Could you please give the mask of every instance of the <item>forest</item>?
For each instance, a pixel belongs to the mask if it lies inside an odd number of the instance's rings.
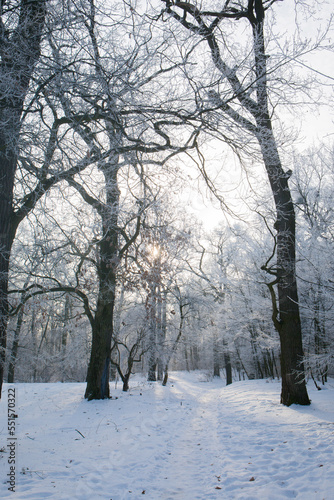
[[[310,405],[306,383],[309,379],[320,390],[334,373],[334,245],[333,52],[331,8],[327,2],[264,0],[183,1],[171,0],[1,0],[0,25],[0,393],[3,382],[84,382],[86,400],[109,399],[112,395],[111,381],[119,381],[128,392],[133,374],[144,374],[148,381],[168,385],[168,372],[201,370],[230,384],[237,380],[277,379],[281,385],[280,403]]]

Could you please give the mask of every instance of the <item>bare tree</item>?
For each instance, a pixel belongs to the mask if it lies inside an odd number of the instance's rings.
[[[252,0],[239,2],[226,2],[221,10],[205,9],[202,3],[200,8],[191,3],[165,0],[166,8],[163,15],[169,14],[189,32],[206,42],[215,70],[219,73],[218,82],[227,82],[231,92],[221,95],[218,83],[218,91],[212,88],[208,92],[212,107],[228,120],[258,142],[270,185],[276,209],[276,262],[273,266],[268,260],[266,269],[274,278],[270,284],[274,306],[273,320],[280,337],[281,347],[281,365],[282,383],[281,402],[287,406],[295,403],[305,405],[310,404],[304,379],[302,337],[296,276],[295,237],[295,213],[288,182],[291,172],[283,169],[273,129],[272,120],[273,113],[268,96],[268,76],[266,46],[264,31],[265,14],[275,1]],[[227,20],[248,22],[251,32],[253,62],[247,75],[242,74],[242,62],[232,67],[225,61],[220,48],[227,43],[222,31],[221,24]],[[243,52],[242,59],[248,57]],[[277,287],[277,298],[274,288]],[[233,52],[233,47],[227,49]]]
[[[129,381],[134,364],[142,362],[142,358],[146,351],[144,340],[146,333],[144,329],[137,330],[135,338],[129,346],[128,340],[122,341],[114,337],[113,340],[113,344],[111,350],[111,364],[116,367],[117,371],[119,374],[123,383],[123,391],[127,392],[129,388]],[[121,351],[122,349],[125,353],[125,362],[122,360]]]
[[[95,310],[91,309],[85,292],[79,293],[79,284],[63,284],[60,279],[49,288],[50,292],[78,293],[92,328],[92,348],[87,377],[86,398],[91,399],[109,397],[110,348],[112,344],[114,303],[119,265],[140,232],[142,219],[147,203],[146,195],[135,194],[136,202],[128,216],[121,217],[120,194],[120,178],[126,185],[130,169],[140,185],[144,181],[143,166],[151,162],[162,166],[174,155],[194,146],[198,134],[196,127],[186,128],[183,114],[176,109],[175,102],[166,98],[167,89],[159,90],[159,81],[178,69],[178,65],[170,64],[164,53],[165,42],[149,47],[152,38],[149,26],[138,16],[134,22],[135,12],[125,1],[121,9],[106,13],[100,4],[97,10],[94,0],[86,0],[81,6],[76,4],[59,22],[51,17],[47,25],[47,53],[53,70],[50,77],[40,81],[29,107],[40,115],[39,127],[48,140],[43,152],[45,160],[38,168],[29,155],[22,155],[21,162],[26,192],[18,207],[15,217],[16,229],[21,220],[36,207],[37,200],[58,183],[63,190],[66,181],[74,193],[88,205],[99,220],[99,230],[83,252],[69,236],[69,243],[79,259],[77,277],[86,261],[95,264],[98,292]],[[118,39],[125,39],[121,45],[108,37],[110,27],[99,28],[109,15],[114,19],[113,26],[117,26]],[[173,136],[178,125],[182,130],[183,142],[181,148]],[[155,92],[162,92],[163,105],[151,99]],[[28,174],[36,178],[30,184],[26,181]],[[29,295],[44,293],[40,288]],[[126,22],[130,15],[131,23]]]

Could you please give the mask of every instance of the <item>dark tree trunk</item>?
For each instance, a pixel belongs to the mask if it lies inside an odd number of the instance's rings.
[[[216,377],[220,377],[220,348],[218,339],[217,334],[218,333],[214,332],[213,337],[213,376]]]
[[[97,306],[92,327],[92,341],[91,354],[87,373],[85,398],[89,400],[110,398],[109,386],[111,346],[113,333],[113,319],[115,303],[116,276],[119,259],[118,234],[119,191],[117,182],[118,166],[118,156],[100,166],[105,178],[106,194],[106,205],[100,205],[99,211],[101,218],[103,236],[99,248],[99,267],[98,271],[99,283],[99,292]]]
[[[129,388],[129,379],[131,374],[129,373],[128,373],[124,376],[123,385],[123,392],[127,392]]]
[[[17,357],[19,345],[19,340],[21,329],[23,323],[24,311],[23,305],[19,311],[16,326],[14,333],[13,343],[12,345],[9,363],[8,367],[8,371],[7,382],[12,383],[14,382],[14,378],[15,368]]]
[[[147,310],[149,329],[149,333],[148,340],[149,344],[148,369],[148,381],[153,382],[157,380],[156,376],[157,362],[158,357],[157,348],[157,283],[151,283],[151,288],[147,303]]]
[[[226,377],[226,385],[228,385],[232,384],[232,368],[231,359],[230,355],[228,351],[225,351],[224,354],[224,358]]]
[[[147,380],[150,382],[155,382],[157,379],[156,375],[157,363],[157,340],[156,323],[155,310],[154,308],[154,316],[150,320],[149,345],[148,368],[148,376]],[[153,314],[152,310],[151,313]]]
[[[163,290],[163,292],[160,291],[158,314],[160,319],[158,332],[159,334],[159,354],[157,362],[157,378],[159,381],[163,381],[164,371],[166,352],[166,348],[165,344],[166,340],[167,324],[167,298],[168,294],[167,290]]]
[[[103,299],[99,298],[92,331],[92,342],[91,353],[87,375],[87,385],[85,394],[85,398],[89,400],[96,399],[104,399],[110,397],[109,386],[110,356],[112,333],[112,327],[113,305],[112,301],[103,301]]]
[[[220,376],[220,364],[218,360],[217,359],[215,363],[214,361],[213,372],[213,376],[219,378]]]
[[[276,251],[277,263],[276,278],[278,297],[278,316],[272,318],[279,333],[281,346],[281,372],[282,380],[281,403],[288,406],[294,403],[304,405],[310,404],[304,378],[302,335],[298,299],[296,274],[295,239],[295,213],[288,182],[289,174],[284,173],[274,137],[268,105],[266,59],[263,28],[264,20],[264,10],[261,0],[253,0],[254,12],[249,13],[253,31],[253,42],[254,46],[257,101],[258,106],[255,115],[257,126],[257,137],[260,145],[265,166],[275,202],[277,218],[275,225],[277,233],[277,244]]]
[[[14,178],[17,164],[16,143],[18,139],[18,125],[22,108],[22,104],[19,111],[13,110],[4,111],[1,107],[9,106],[9,103],[4,103],[5,100],[0,98],[0,201],[0,398],[1,396],[6,356],[7,335],[8,313],[8,279],[10,255],[13,241],[11,223],[13,208],[13,202]],[[8,114],[12,123],[8,123],[9,119]],[[11,128],[12,138],[9,130]],[[0,80],[2,75],[0,73]]]
[[[254,378],[264,378],[258,353],[257,346],[256,330],[254,326],[255,325],[250,324],[249,328],[250,336],[250,340],[252,352],[255,368]]]
[[[61,357],[61,381],[65,383],[67,370],[66,357],[66,351],[69,332],[68,329],[68,323],[70,318],[71,312],[71,305],[70,296],[67,294],[65,298],[64,313],[64,317],[61,336],[61,343],[60,347]]]
[[[4,2],[1,3],[0,18],[0,397],[3,382],[7,332],[8,312],[8,278],[10,254],[14,235],[11,226],[13,212],[13,197],[14,181],[17,165],[18,143],[21,124],[20,122],[24,103],[34,66],[39,57],[40,46],[46,11],[45,0],[21,0],[17,27],[11,33],[3,28],[2,19],[4,15]]]
[[[12,203],[0,196],[0,257],[0,398],[2,393],[2,388],[6,356],[8,312],[8,282],[9,260],[11,245],[8,239],[8,223],[10,219],[10,211],[7,206]],[[0,169],[0,183],[3,178],[2,169]],[[3,183],[0,188],[2,195]],[[0,164],[2,164],[1,157],[0,159]]]
[[[314,344],[315,354],[319,356],[320,355],[329,354],[328,343],[326,340],[327,334],[326,336],[325,317],[324,308],[322,295],[321,291],[322,285],[319,280],[317,287],[318,288],[317,293],[314,298],[314,307],[313,305],[314,313],[313,321],[314,327]],[[327,381],[327,377],[328,367],[327,363],[317,361],[315,369],[315,373],[317,378],[322,381],[323,385]]]

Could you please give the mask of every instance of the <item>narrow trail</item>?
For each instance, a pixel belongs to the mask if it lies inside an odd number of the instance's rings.
[[[179,391],[180,404],[175,427],[175,434],[170,436],[168,444],[170,451],[170,455],[164,469],[165,484],[164,493],[160,496],[166,500],[183,500],[187,495],[194,499],[206,499],[221,498],[220,490],[215,490],[215,486],[219,488],[220,474],[223,464],[221,449],[221,435],[219,430],[218,413],[216,405],[220,390],[211,388],[208,392],[203,392],[199,398],[198,389],[190,383],[175,381],[175,385]]]

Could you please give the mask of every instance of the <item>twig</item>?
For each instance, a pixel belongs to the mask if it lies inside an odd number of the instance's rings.
[[[84,438],[86,437],[78,430],[76,428],[75,431],[76,431]]]

